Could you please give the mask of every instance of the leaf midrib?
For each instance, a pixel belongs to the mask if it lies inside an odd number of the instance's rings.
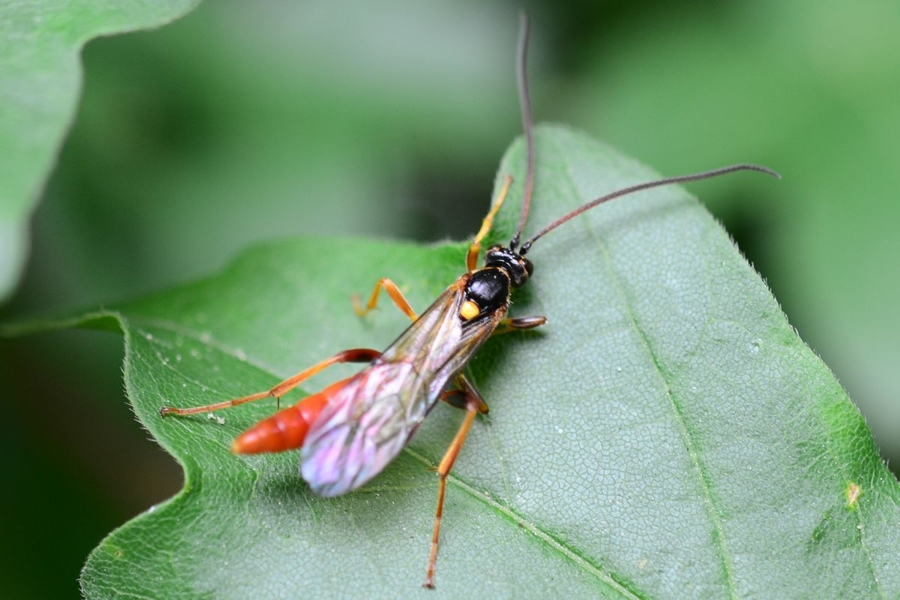
[[[697,474],[708,517],[714,529],[715,535],[711,536],[711,541],[720,560],[730,598],[738,598],[733,573],[732,558],[728,550],[721,518],[721,512],[718,508],[711,492],[710,482],[696,448],[697,444],[685,422],[681,407],[659,362],[653,347],[624,291],[621,279],[613,267],[608,248],[591,227],[584,227],[586,234],[596,245],[609,273],[616,294],[623,306],[635,332],[645,350],[662,386],[682,438],[683,444],[691,461],[693,471]],[[566,160],[565,178],[574,197],[578,198],[581,205],[593,200],[593,196],[587,197],[576,183],[570,169],[571,160]],[[554,139],[555,151],[561,156],[568,156],[564,148]]]

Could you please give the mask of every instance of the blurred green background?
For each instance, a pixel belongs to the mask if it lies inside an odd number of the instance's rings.
[[[474,2],[238,2],[208,2],[180,21],[157,31],[96,40],[84,50],[85,86],[78,116],[32,223],[33,247],[22,285],[0,314],[4,322],[33,313],[100,305],[212,273],[254,240],[301,234],[411,238],[426,241],[470,236],[486,208],[499,158],[520,128],[513,67],[518,5]],[[693,186],[767,281],[801,335],[829,364],[865,415],[886,458],[900,456],[898,288],[900,204],[900,5],[895,1],[609,2],[533,3],[530,71],[536,118],[579,127],[670,176],[748,160],[781,170],[783,182],[740,175]],[[85,556],[109,530],[179,489],[181,472],[132,419],[121,387],[122,338],[104,333],[64,332],[0,341],[3,478],[14,490],[0,496],[0,598],[77,597],[77,575]]]

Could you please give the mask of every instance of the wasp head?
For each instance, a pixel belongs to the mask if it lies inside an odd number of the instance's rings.
[[[498,245],[494,245],[487,250],[485,257],[485,267],[496,267],[504,270],[509,276],[512,287],[515,288],[521,287],[529,278],[533,272],[533,264],[529,259],[522,256],[509,248]]]

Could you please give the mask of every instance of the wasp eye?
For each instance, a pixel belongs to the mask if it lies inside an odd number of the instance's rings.
[[[532,275],[534,270],[534,266],[532,262],[527,258],[523,257],[524,267],[527,274],[530,278]]]

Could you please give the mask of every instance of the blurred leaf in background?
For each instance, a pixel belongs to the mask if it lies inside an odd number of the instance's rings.
[[[95,41],[84,50],[85,88],[77,119],[33,221],[34,244],[23,283],[1,317],[42,310],[101,304],[206,274],[254,241],[299,234],[365,235],[429,240],[471,234],[487,203],[498,158],[519,129],[512,66],[517,7],[461,3],[432,5],[396,0],[385,3],[210,2],[163,30]],[[897,205],[900,108],[899,6],[878,0],[778,3],[764,0],[752,3],[621,2],[533,5],[532,83],[537,120],[558,120],[586,130],[668,175],[739,161],[764,162],[784,172],[783,183],[720,180],[704,188],[703,197],[767,280],[801,334],[835,371],[871,423],[884,453],[897,456],[897,319]],[[135,426],[123,404],[120,379],[121,339],[100,333],[47,336],[0,344],[0,385],[5,421],[16,425],[3,441],[7,458],[2,475],[24,487],[3,513],[4,540],[0,592],[26,590],[56,597],[76,594],[75,579],[84,556],[111,527],[179,489],[179,471]],[[67,4],[57,22],[75,20],[80,9]],[[58,540],[52,555],[39,550],[50,539]],[[0,145],[2,165],[15,149]]]
[[[5,598],[74,597],[78,556],[106,528],[132,513],[122,506],[141,506],[154,491],[125,476],[128,489],[116,489],[108,469],[110,462],[119,475],[126,465],[109,459],[110,453],[101,444],[131,441],[136,435],[96,435],[95,445],[86,442],[85,433],[105,424],[103,407],[83,391],[103,389],[107,398],[116,398],[121,385],[93,387],[86,375],[103,357],[109,345],[91,354],[82,372],[74,349],[91,345],[90,336],[67,337],[50,340],[30,340],[0,347],[0,392],[4,429],[0,442],[3,458],[0,476],[11,485],[0,498],[0,564],[0,596]],[[53,1],[36,3],[0,2],[0,300],[5,300],[15,287],[27,255],[29,219],[51,169],[78,101],[82,75],[78,57],[84,43],[92,37],[162,25],[188,11],[195,3],[191,1],[173,0],[157,2],[78,3]],[[16,304],[27,307],[60,289],[38,282],[38,293],[22,292]],[[126,413],[117,412],[111,419],[119,422],[119,432],[134,426]],[[70,342],[58,361],[46,349]],[[130,457],[139,466],[147,452],[141,446]],[[48,419],[46,406],[54,406]],[[90,422],[91,428],[77,427]]]
[[[13,2],[0,2],[0,105],[4,106],[0,118],[0,260],[0,300],[5,300],[14,288],[27,253],[28,238],[27,221],[52,166],[77,102],[81,84],[79,54],[85,42],[97,36],[163,25],[187,12],[197,2],[190,0],[168,0],[156,3],[127,3],[115,5],[103,2],[75,6],[71,3],[55,1],[29,4]]]

